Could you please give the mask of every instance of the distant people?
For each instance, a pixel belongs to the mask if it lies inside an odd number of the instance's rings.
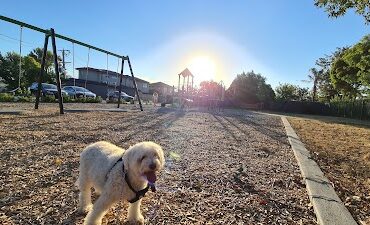
[[[153,104],[155,107],[158,101],[158,94],[159,93],[155,92],[153,94]]]

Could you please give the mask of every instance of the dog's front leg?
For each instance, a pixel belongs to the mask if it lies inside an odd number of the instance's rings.
[[[96,201],[93,206],[92,210],[86,216],[84,225],[101,225],[102,219],[111,206],[117,201],[117,198],[109,193],[105,191],[104,191]]]
[[[128,219],[127,219],[129,222],[136,223],[144,224],[144,218],[140,211],[141,199],[133,203],[129,203],[128,214]]]

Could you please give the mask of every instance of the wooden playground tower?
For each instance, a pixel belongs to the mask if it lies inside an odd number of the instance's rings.
[[[189,91],[191,94],[193,91],[193,85],[194,75],[190,72],[188,68],[182,71],[182,72],[178,74],[178,92],[179,94],[182,93],[182,95],[189,95]],[[181,85],[180,87],[181,83],[181,77],[183,77],[182,87]],[[191,87],[189,84],[189,80],[191,76]],[[187,77],[187,82],[186,80]]]
[[[38,91],[36,92],[36,96],[35,109],[38,109],[39,105],[39,99],[41,95],[41,85],[45,71],[45,67],[46,57],[49,40],[51,37],[52,46],[52,50],[54,61],[54,66],[56,77],[57,86],[58,94],[58,99],[60,114],[64,114],[63,99],[61,88],[60,69],[58,63],[56,45],[56,38],[62,39],[70,42],[74,45],[75,44],[87,47],[90,53],[90,49],[100,52],[107,54],[107,60],[109,55],[116,57],[121,61],[121,68],[119,88],[118,107],[120,107],[122,87],[122,81],[124,65],[124,62],[127,61],[133,81],[135,91],[138,98],[139,103],[141,111],[143,110],[140,98],[138,91],[134,74],[132,68],[129,56],[125,56],[114,53],[94,46],[56,33],[53,28],[49,29],[43,29],[20,21],[0,15],[0,20],[8,22],[20,26],[21,36],[23,27],[45,34],[43,53],[40,71],[37,82],[38,82]],[[20,53],[23,46],[20,43]],[[19,41],[22,42],[22,39]],[[88,57],[89,60],[89,54]],[[108,68],[108,62],[107,65]]]

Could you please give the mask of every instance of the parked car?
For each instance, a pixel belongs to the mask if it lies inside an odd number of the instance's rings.
[[[51,95],[56,97],[54,98],[58,98],[58,93],[57,86],[53,84],[43,83],[41,85],[41,92],[42,96],[49,96]],[[36,94],[38,90],[38,83],[36,82],[34,82],[29,88],[32,94],[36,95]],[[61,90],[63,96],[67,96],[67,92],[66,92],[63,90]]]
[[[107,97],[107,98],[109,101],[118,100],[119,95],[119,91],[110,91],[112,92],[108,92]],[[134,99],[134,97],[129,95],[124,92],[121,92],[121,99],[123,99],[125,101],[133,103]]]
[[[84,87],[74,86],[67,86],[63,87],[63,90],[67,92],[68,96],[79,98],[82,97],[92,98],[96,98],[96,94],[87,89],[83,88]]]

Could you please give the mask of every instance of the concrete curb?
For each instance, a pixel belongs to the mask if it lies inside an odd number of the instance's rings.
[[[357,225],[357,224],[348,210],[339,198],[330,182],[325,176],[315,161],[311,158],[310,153],[304,146],[286,118],[285,116],[281,116],[288,138],[301,171],[304,181],[305,181],[308,194],[316,215],[318,223],[321,225]]]

